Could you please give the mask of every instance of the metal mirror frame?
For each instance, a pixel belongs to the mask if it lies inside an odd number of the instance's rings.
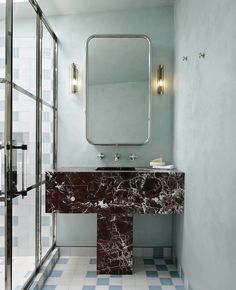
[[[152,62],[151,58],[152,58],[151,54],[152,50],[151,45],[151,40],[147,35],[141,34],[94,34],[89,37],[86,42],[86,58],[85,71],[86,69],[85,78],[85,98],[86,106],[85,104],[86,110],[85,108],[86,126],[86,138],[87,140],[91,145],[110,146],[124,145],[125,146],[141,146],[146,144],[150,141],[151,137],[151,113],[152,91],[152,85],[151,87],[152,82],[151,78],[152,68]],[[149,103],[148,106],[148,136],[146,140],[142,143],[111,143],[107,144],[101,143],[95,143],[91,141],[88,137],[88,104],[87,100],[88,96],[87,94],[88,90],[88,56],[89,42],[95,38],[128,38],[132,39],[137,38],[141,38],[147,40],[149,47],[149,55],[148,59],[149,71],[149,82],[148,99]]]

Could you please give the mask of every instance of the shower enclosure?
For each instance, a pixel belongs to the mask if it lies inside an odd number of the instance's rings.
[[[24,289],[28,287],[39,270],[42,264],[55,246],[55,215],[45,214],[45,188],[44,171],[56,168],[56,158],[57,146],[56,142],[57,128],[57,38],[45,18],[39,6],[35,0],[0,0],[0,7],[0,289]]]

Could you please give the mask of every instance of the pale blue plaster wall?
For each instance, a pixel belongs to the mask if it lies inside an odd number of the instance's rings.
[[[174,241],[178,258],[193,289],[194,290],[235,290],[236,256],[235,246],[236,242],[236,118],[235,110],[236,106],[236,14],[236,1],[230,0],[177,0],[175,7],[176,71],[175,120],[174,148],[175,162],[178,168],[186,172],[186,188],[185,211],[184,216],[175,218]],[[198,53],[206,51],[206,60],[198,59]],[[182,62],[182,57],[188,55],[188,62]]]
[[[60,39],[59,48],[59,143],[58,162],[59,166],[95,166],[114,165],[113,156],[118,151],[122,157],[118,165],[148,166],[150,160],[161,155],[168,163],[173,161],[173,92],[172,79],[173,75],[174,47],[173,6],[164,8],[143,10],[133,10],[109,13],[101,13],[86,15],[73,15],[61,17],[50,17],[50,23]],[[151,37],[153,53],[153,77],[159,64],[164,64],[166,68],[166,75],[168,87],[164,96],[152,95],[152,139],[146,146],[118,147],[91,146],[86,140],[85,133],[85,97],[84,88],[85,66],[85,43],[90,34],[117,33],[145,34]],[[59,245],[96,246],[96,218],[91,215],[84,216],[76,215],[58,215],[57,224],[57,236]],[[170,216],[160,217],[144,217],[140,216],[135,224],[135,243],[150,246],[171,244],[171,230],[172,224]],[[70,95],[69,90],[69,67],[71,62],[78,62],[81,80],[81,91],[79,95]],[[141,228],[150,230],[150,235],[144,244]],[[102,162],[97,160],[96,155],[100,151],[106,154],[107,158]],[[129,162],[128,155],[133,152],[140,157],[134,162]],[[163,236],[159,238],[155,237],[157,233],[155,228],[159,228],[158,233],[162,232]]]

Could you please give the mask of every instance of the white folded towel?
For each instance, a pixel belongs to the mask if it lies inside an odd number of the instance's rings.
[[[157,158],[155,159],[150,162],[150,166],[161,166],[165,165],[165,163],[162,158]]]
[[[170,170],[174,169],[174,165],[153,165],[152,168],[155,169],[161,169]]]
[[[164,166],[165,164],[165,162],[150,162],[150,166],[153,166],[151,167],[156,166]]]

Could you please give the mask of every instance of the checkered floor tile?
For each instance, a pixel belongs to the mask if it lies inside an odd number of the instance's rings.
[[[179,276],[176,267],[173,265],[171,260],[143,258],[134,258],[134,275],[97,275],[96,270],[96,259],[93,257],[61,257],[54,268],[43,289],[46,290],[184,290],[183,281]]]

